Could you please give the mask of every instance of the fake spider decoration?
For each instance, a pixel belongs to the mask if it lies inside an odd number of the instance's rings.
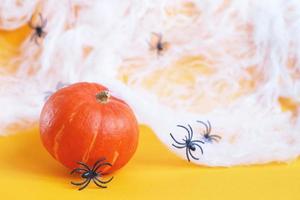
[[[28,24],[30,28],[34,30],[34,32],[31,37],[30,40],[32,41],[33,39],[38,46],[38,40],[39,38],[43,38],[45,37],[47,33],[44,30],[44,29],[47,24],[47,20],[45,18],[44,20],[42,16],[39,12],[40,23],[35,25],[34,23],[33,25],[33,20],[32,18]]]
[[[150,50],[155,51],[156,51],[157,55],[160,56],[163,52],[167,50],[169,46],[169,43],[167,42],[163,42],[162,39],[162,34],[158,33],[152,33],[152,35],[151,40],[149,44],[150,46]]]
[[[108,183],[114,178],[112,177],[108,180],[104,181],[99,179],[99,177],[101,177],[104,175],[106,175],[106,173],[102,173],[101,171],[98,171],[99,168],[103,166],[112,166],[111,164],[107,162],[102,162],[106,159],[104,158],[102,158],[95,163],[91,169],[87,164],[86,164],[82,162],[76,162],[80,165],[84,167],[82,168],[76,168],[71,171],[71,175],[72,174],[75,172],[82,172],[81,177],[81,178],[85,179],[84,181],[79,183],[71,182],[71,184],[78,186],[82,186],[78,189],[81,190],[88,186],[91,180],[99,187],[103,188],[107,188],[107,186],[103,185]]]
[[[59,81],[57,84],[55,90],[56,88],[56,91],[64,87],[70,85],[66,83],[64,83]],[[55,92],[53,91],[47,91],[43,93],[45,94],[44,101],[45,101]]]
[[[192,127],[188,124],[188,128],[184,126],[180,125],[177,125],[177,126],[186,130],[188,134],[188,135],[184,137],[186,138],[181,140],[184,142],[181,142],[175,139],[173,135],[170,132],[170,135],[176,144],[173,144],[171,145],[179,149],[186,148],[186,156],[188,161],[190,162],[190,155],[193,159],[198,160],[200,159],[196,157],[191,153],[195,151],[196,151],[196,147],[198,147],[203,155],[203,150],[200,144],[204,144],[204,142],[200,140],[193,140],[193,131]]]
[[[221,138],[221,136],[217,135],[212,135],[211,132],[211,125],[209,121],[207,121],[207,125],[205,122],[201,121],[196,121],[199,123],[203,124],[205,126],[205,130],[203,134],[203,138],[205,142],[210,143],[215,142],[213,141],[218,142],[219,142],[219,141]]]

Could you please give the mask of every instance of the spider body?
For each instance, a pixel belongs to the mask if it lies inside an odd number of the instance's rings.
[[[59,81],[56,86],[56,91],[62,88],[69,85],[69,84],[61,82],[62,81]],[[55,91],[47,91],[43,93],[45,94],[44,101],[46,101]]]
[[[205,130],[203,134],[203,140],[207,143],[219,142],[219,141],[221,138],[221,136],[217,135],[212,135],[211,132],[211,125],[209,121],[207,121],[207,125],[205,122],[201,121],[196,121],[199,123],[200,123],[205,126]]]
[[[91,169],[89,166],[82,162],[76,162],[84,168],[76,168],[71,171],[71,175],[72,174],[75,172],[82,172],[81,177],[82,179],[86,179],[84,181],[79,183],[71,182],[71,184],[78,186],[82,186],[78,189],[81,190],[88,186],[91,181],[92,181],[99,187],[103,188],[107,188],[108,187],[103,184],[109,183],[113,178],[112,176],[109,180],[104,181],[99,179],[101,177],[106,174],[101,172],[100,170],[98,171],[99,168],[103,166],[112,166],[111,164],[107,162],[102,162],[106,159],[102,158],[95,163]]]
[[[186,146],[193,151],[197,150],[196,149],[195,145],[193,144],[191,140],[187,140],[186,142]]]
[[[36,34],[38,37],[43,37],[43,34],[46,32],[44,32],[42,27],[38,26],[35,28]]]
[[[164,50],[164,46],[161,41],[161,37],[158,43],[157,42],[156,48],[158,52],[158,53],[163,51]]]
[[[86,171],[88,172],[84,172],[81,176],[83,178],[87,179],[88,178],[92,179],[98,176],[98,173],[93,171]]]
[[[176,144],[171,144],[176,148],[181,149],[185,148],[187,160],[190,162],[190,155],[193,159],[198,160],[200,159],[196,157],[195,157],[192,152],[195,152],[197,148],[198,147],[203,155],[203,150],[201,146],[201,144],[204,144],[204,142],[200,140],[193,140],[193,131],[192,127],[188,124],[188,128],[184,126],[180,125],[176,125],[179,127],[185,129],[188,134],[188,135],[184,137],[186,138],[181,140],[184,142],[178,141],[170,132],[170,135],[173,140]]]
[[[162,35],[158,33],[152,33],[152,36],[150,44],[149,42],[150,46],[150,50],[156,51],[157,55],[159,56],[169,47],[169,43],[167,42],[163,42],[162,39]]]
[[[30,28],[34,30],[34,32],[31,37],[30,41],[34,40],[36,44],[38,44],[38,40],[39,38],[43,38],[45,37],[47,33],[44,30],[45,27],[47,23],[47,20],[43,18],[41,14],[39,14],[40,22],[37,24],[33,24],[33,20],[31,19],[28,25],[29,25]]]

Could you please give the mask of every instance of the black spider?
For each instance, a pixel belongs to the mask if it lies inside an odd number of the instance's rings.
[[[69,85],[69,84],[61,82],[62,81],[59,81],[56,86],[56,91],[62,88]],[[45,94],[44,101],[46,101],[55,91],[47,91],[43,93]]]
[[[211,135],[211,125],[209,121],[207,121],[207,125],[205,122],[201,121],[196,121],[204,125],[206,130],[204,132],[203,137],[204,141],[208,143],[212,143],[213,141],[218,142],[221,138],[221,136],[217,135]]]
[[[188,136],[185,136],[185,139],[181,139],[184,141],[182,142],[177,141],[171,133],[170,134],[170,135],[174,141],[174,142],[178,144],[179,145],[173,144],[171,145],[173,146],[180,149],[182,148],[186,148],[186,156],[188,161],[190,162],[189,154],[193,159],[198,160],[200,159],[196,157],[191,152],[196,150],[196,147],[200,147],[198,148],[200,149],[202,154],[203,154],[203,150],[199,143],[204,144],[204,142],[199,140],[193,140],[193,132],[192,127],[188,124],[189,129],[186,127],[181,125],[177,125],[177,126],[182,128],[186,130],[188,134]]]
[[[34,32],[31,37],[30,39],[31,41],[34,40],[36,44],[38,44],[38,40],[36,39],[40,38],[44,38],[45,37],[47,33],[44,30],[44,29],[47,24],[47,20],[45,18],[44,20],[42,16],[39,12],[40,23],[35,25],[33,24],[33,20],[32,18],[28,24],[30,28],[34,30]]]
[[[81,178],[86,179],[85,181],[79,183],[71,182],[71,184],[78,186],[84,185],[78,189],[81,190],[88,186],[91,180],[99,187],[103,188],[107,188],[107,186],[100,184],[105,184],[110,182],[113,178],[112,176],[109,180],[104,181],[97,178],[99,177],[103,177],[102,176],[107,174],[105,173],[100,173],[102,172],[97,170],[102,166],[109,165],[107,166],[112,166],[111,164],[107,162],[102,162],[106,159],[104,158],[102,158],[95,163],[91,169],[87,164],[86,164],[82,162],[76,162],[80,165],[84,167],[82,168],[76,168],[71,171],[71,174],[75,173],[73,172],[78,172],[82,171]]]
[[[149,42],[150,48],[150,50],[152,50],[156,51],[158,56],[162,54],[169,46],[169,43],[167,42],[163,42],[162,39],[162,35],[158,33],[152,33],[152,36],[150,44]]]

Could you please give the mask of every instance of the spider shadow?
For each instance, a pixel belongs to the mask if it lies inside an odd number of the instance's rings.
[[[69,171],[52,158],[42,145],[39,133],[37,128],[33,128],[35,129],[26,132],[8,136],[4,138],[7,147],[4,155],[1,155],[1,160],[3,163],[4,167],[17,173],[24,174],[30,174],[34,175],[41,176],[46,179],[66,179],[69,175]]]

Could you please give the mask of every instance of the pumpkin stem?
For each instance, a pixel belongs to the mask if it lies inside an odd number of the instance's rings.
[[[104,104],[108,103],[110,96],[109,92],[107,91],[102,91],[96,95],[96,97],[97,101],[103,104]]]

